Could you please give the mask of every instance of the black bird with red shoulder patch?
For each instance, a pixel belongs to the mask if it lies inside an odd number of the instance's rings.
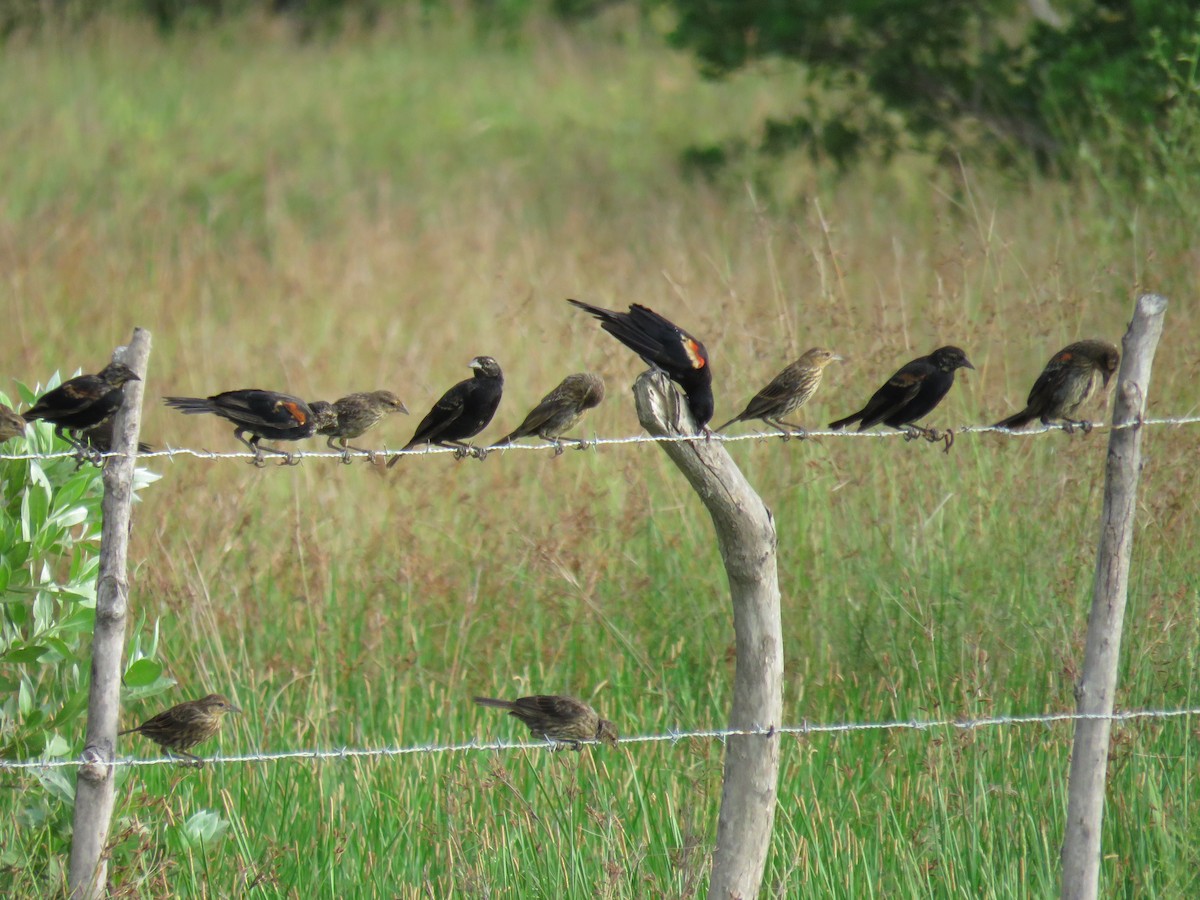
[[[235,425],[234,433],[236,438],[252,450],[255,455],[254,465],[263,465],[263,451],[284,456],[290,464],[294,459],[287,451],[260,445],[262,439],[294,441],[312,437],[318,424],[309,404],[297,397],[269,390],[242,389],[220,393],[206,398],[186,397],[164,397],[165,404],[186,414],[212,413],[226,419]]]
[[[903,430],[907,427],[928,437],[933,433],[912,423],[927,415],[940,403],[954,383],[955,371],[960,368],[974,368],[961,348],[945,345],[927,356],[915,359],[906,364],[875,392],[865,406],[856,413],[831,423],[829,429],[838,429],[858,421],[858,430],[862,431],[878,423]]]
[[[1096,389],[1104,390],[1117,370],[1121,357],[1115,345],[1101,340],[1086,340],[1071,344],[1056,353],[1047,363],[1032,387],[1023,410],[1000,421],[994,427],[1017,430],[1038,418],[1045,426],[1056,420],[1062,421],[1064,430],[1071,434],[1077,425],[1088,433],[1092,423],[1074,419],[1079,410]]]
[[[715,404],[711,385],[712,377],[708,353],[703,343],[686,331],[652,310],[639,304],[631,305],[628,312],[611,311],[569,298],[569,303],[588,312],[601,321],[602,328],[639,355],[646,364],[663,371],[682,388],[691,414],[698,428],[703,432],[713,415]]]

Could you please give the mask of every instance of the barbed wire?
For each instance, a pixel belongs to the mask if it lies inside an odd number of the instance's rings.
[[[706,437],[691,435],[654,436],[646,434],[612,438],[599,437],[539,443],[514,443],[485,449],[488,455],[511,451],[551,451],[557,454],[569,449],[584,450],[607,446],[665,443],[684,443],[699,440],[728,443],[774,439],[781,440],[819,438],[912,438],[904,431],[860,431],[827,430],[783,431],[759,431],[733,435],[713,433]],[[292,450],[288,454],[295,463],[305,459],[330,459],[344,462],[355,459],[367,460],[398,455],[419,457],[446,454],[463,455],[463,451],[452,447],[424,446],[419,449],[407,450],[343,451],[327,450],[312,451]],[[169,447],[138,454],[138,460],[185,457],[207,460],[255,460],[255,455],[247,451],[212,451],[205,449]],[[943,435],[949,432],[956,436],[996,433],[1013,438],[1034,437],[1069,429],[1063,425],[1047,425],[1021,430],[1011,430],[990,425],[963,425],[937,433]],[[1180,426],[1200,423],[1200,416],[1173,416],[1113,424],[1089,423],[1091,431],[1115,431],[1144,426]],[[30,452],[0,454],[0,460],[48,460],[78,457],[77,451],[64,450],[45,453]],[[120,453],[101,453],[96,458],[119,457]],[[264,458],[269,460],[273,456],[268,453]]]
[[[859,723],[816,724],[805,721],[798,725],[758,727],[743,729],[672,730],[665,733],[623,737],[617,742],[622,745],[670,742],[674,744],[686,740],[725,740],[731,737],[772,737],[785,734],[801,736],[879,731],[928,731],[942,729],[969,731],[987,727],[1105,720],[1115,722],[1148,719],[1173,719],[1200,715],[1200,707],[1168,710],[1138,710],[1116,711],[1109,714],[1071,712],[990,716],[976,719],[947,718],[928,720],[913,719]],[[500,741],[486,742],[471,740],[466,742],[416,745],[404,747],[309,749],[251,753],[201,758],[203,763],[230,764],[300,760],[327,761],[372,758],[392,758],[413,755],[530,750],[555,750],[565,745],[549,741],[532,743]],[[46,760],[0,761],[0,771],[43,770],[74,767],[91,763],[103,763],[102,759],[60,759]],[[179,764],[179,759],[165,756],[150,758],[127,758],[113,760],[110,764],[117,767],[136,767]]]

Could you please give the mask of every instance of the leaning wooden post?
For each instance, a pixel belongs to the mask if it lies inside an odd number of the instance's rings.
[[[1067,822],[1062,852],[1062,900],[1094,900],[1098,892],[1102,824],[1111,719],[1116,683],[1134,529],[1137,487],[1141,466],[1141,425],[1110,431],[1104,499],[1093,598],[1088,627],[1082,675],[1076,690],[1078,713],[1103,717],[1077,721],[1069,776]],[[1155,352],[1162,331],[1167,299],[1148,293],[1138,299],[1133,319],[1123,339],[1123,351],[1113,414],[1113,424],[1140,422],[1144,414]]]
[[[775,530],[772,514],[744,477],[722,443],[698,438],[685,442],[665,442],[660,445],[690,483],[710,512],[731,592],[736,648],[736,667],[729,727],[733,730],[767,729],[781,724],[783,663]],[[776,804],[780,748],[778,736],[732,736],[727,740],[722,797],[708,898],[714,900],[758,897],[768,854]],[[633,385],[641,425],[654,436],[674,436],[696,432],[686,408],[663,374],[652,371],[642,374]]]
[[[115,416],[111,451],[117,455],[106,460],[103,476],[102,529],[84,763],[78,771],[68,885],[72,900],[89,900],[103,896],[106,879],[106,846],[114,800],[114,770],[110,763],[114,756],[120,705],[120,694],[128,596],[126,565],[131,522],[132,489],[141,414],[144,381],[131,381],[124,386],[124,404]],[[136,327],[129,347],[117,349],[112,358],[128,366],[144,380],[151,342],[149,331]]]

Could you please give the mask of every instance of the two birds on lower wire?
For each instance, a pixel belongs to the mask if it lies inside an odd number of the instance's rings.
[[[320,434],[349,461],[349,449],[374,454],[349,444],[391,412],[409,412],[395,395],[385,390],[352,394],[331,404],[265,390],[234,390],[206,397],[165,397],[165,403],[187,414],[213,413],[235,423],[235,437],[254,452],[256,464],[262,465],[264,451],[294,458],[284,451],[260,445],[260,440],[298,440]],[[650,366],[666,373],[682,390],[695,427],[705,434],[715,409],[709,354],[701,341],[649,308],[634,303],[626,313],[608,310],[575,300],[568,302],[600,319],[602,328],[639,355]],[[948,450],[954,434],[916,425],[946,397],[960,368],[974,368],[962,349],[945,345],[900,367],[856,413],[830,423],[831,430],[857,423],[859,432],[880,423],[932,441],[945,440]],[[1076,418],[1082,405],[1099,389],[1105,389],[1120,363],[1117,347],[1102,340],[1086,340],[1070,344],[1051,357],[1029,393],[1025,409],[996,423],[996,427],[1018,429],[1037,419],[1047,425],[1060,421],[1066,431],[1091,425]],[[472,453],[482,458],[487,451],[468,442],[490,424],[503,395],[504,375],[494,357],[478,356],[469,363],[475,374],[449,388],[422,420],[402,452],[427,444],[453,448],[460,457]],[[83,437],[105,426],[122,403],[124,384],[138,377],[121,363],[112,363],[97,375],[79,376],[42,396],[24,417],[55,423],[57,433],[84,453],[94,454],[100,439]],[[814,396],[827,366],[842,357],[822,348],[812,348],[786,368],[751,399],[742,412],[716,430],[720,431],[738,422],[758,419],[786,434],[805,430],[785,420]],[[604,382],[596,375],[582,373],[568,376],[529,413],[520,426],[492,446],[502,446],[532,435],[555,444],[557,454],[562,452],[563,435],[604,398]],[[393,467],[401,457],[397,453],[387,464]],[[105,441],[111,446],[111,429]]]
[[[537,695],[518,698],[514,701],[476,696],[473,701],[483,706],[503,709],[526,725],[534,737],[579,751],[585,743],[598,742],[615,746],[620,738],[612,722],[600,717],[591,706],[573,698],[554,695]],[[156,715],[135,727],[119,731],[119,735],[138,733],[157,744],[168,755],[195,766],[202,766],[203,760],[190,752],[195,746],[215,737],[228,713],[241,713],[240,709],[222,695],[214,693],[198,700],[182,702]]]

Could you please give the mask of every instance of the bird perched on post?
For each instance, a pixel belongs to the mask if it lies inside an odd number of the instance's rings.
[[[786,439],[789,430],[799,431],[803,437],[805,429],[801,426],[783,421],[783,417],[790,414],[805,404],[813,395],[820,385],[825,367],[832,362],[843,358],[827,349],[813,347],[784,369],[765,387],[754,396],[740,414],[715,430],[719,432],[737,422],[759,419],[784,433]]]
[[[25,419],[6,405],[0,403],[0,444],[11,438],[24,435],[26,424]]]
[[[578,423],[586,410],[593,408],[603,401],[605,394],[605,384],[599,376],[589,373],[576,373],[568,376],[539,402],[514,431],[495,443],[493,447],[511,443],[520,438],[534,434],[546,441],[553,443],[556,447],[555,456],[562,453],[561,435]]]
[[[220,393],[206,398],[186,397],[164,397],[165,404],[186,414],[213,413],[235,424],[234,436],[254,453],[254,466],[264,465],[263,451],[285,457],[287,465],[296,461],[290,452],[259,445],[262,439],[297,441],[314,435],[317,421],[309,405],[298,397],[268,390],[242,389]]]
[[[423,442],[459,449],[455,456],[461,457],[472,451],[481,457],[487,452],[473,447],[466,441],[479,433],[489,424],[497,409],[502,396],[504,380],[502,371],[495,359],[489,356],[478,356],[471,360],[469,367],[475,370],[473,377],[457,383],[442,396],[419,424],[413,436],[402,450],[409,450]],[[400,458],[398,453],[387,464],[390,469]]]
[[[580,751],[584,741],[597,741],[616,746],[619,736],[613,723],[598,716],[594,709],[587,704],[569,697],[552,695],[534,695],[511,701],[475,696],[474,702],[484,706],[503,709],[526,725],[534,736],[553,742],[566,744],[576,751]]]
[[[626,313],[607,310],[568,298],[569,303],[590,313],[601,321],[602,328],[638,354],[648,366],[662,370],[682,388],[690,411],[698,429],[704,431],[714,412],[714,400],[711,386],[712,376],[707,350],[699,340],[654,311],[639,304],[633,304]]]
[[[953,431],[942,433],[912,424],[917,420],[929,414],[945,396],[954,383],[955,371],[960,368],[974,368],[961,348],[945,345],[927,356],[917,358],[906,364],[876,391],[861,410],[845,418],[830,423],[830,429],[838,429],[855,422],[859,423],[858,431],[862,431],[880,422],[891,427],[906,431],[909,437],[920,435],[931,441],[946,439],[948,449],[953,440]]]
[[[241,713],[240,709],[223,696],[214,693],[197,700],[182,702],[152,717],[136,727],[119,731],[119,735],[139,733],[156,743],[167,755],[187,757],[196,765],[202,765],[202,760],[188,751],[194,746],[212,738],[219,730],[227,713]]]
[[[83,454],[95,457],[78,435],[81,431],[104,423],[119,410],[124,400],[124,385],[130,381],[142,380],[123,363],[111,362],[96,375],[83,375],[72,378],[40,397],[32,407],[23,414],[27,421],[41,419],[55,424],[55,433]]]
[[[374,461],[374,452],[350,445],[347,440],[357,438],[374,426],[387,414],[398,412],[408,414],[408,410],[394,393],[384,390],[369,392],[356,392],[343,397],[330,404],[332,416],[326,420],[322,415],[316,429],[317,433],[326,436],[329,448],[342,450],[344,462],[350,463],[349,450],[367,453]],[[340,445],[334,443],[336,438]]]
[[[994,428],[1020,429],[1037,418],[1046,426],[1055,420],[1061,420],[1065,431],[1071,434],[1078,425],[1087,433],[1091,430],[1091,423],[1074,419],[1078,411],[1099,385],[1103,391],[1118,368],[1120,357],[1119,351],[1114,345],[1101,340],[1085,340],[1068,345],[1051,357],[1032,387],[1023,410],[997,423]]]

